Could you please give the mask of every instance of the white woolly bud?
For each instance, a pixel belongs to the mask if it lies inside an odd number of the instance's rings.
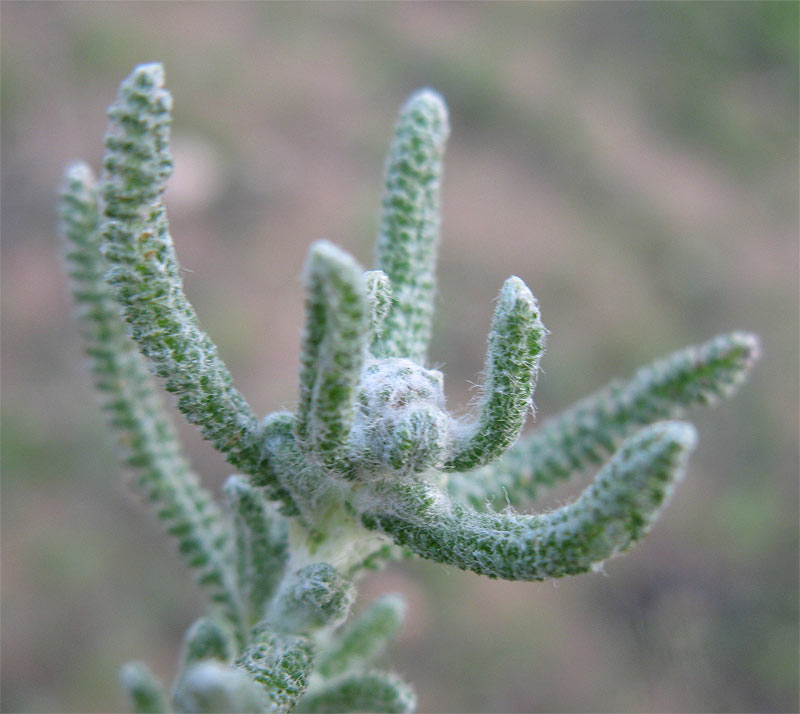
[[[443,377],[440,371],[425,369],[413,361],[403,358],[374,359],[366,364],[359,387],[356,415],[350,439],[351,453],[367,467],[366,471],[385,468],[400,475],[411,475],[439,465],[445,456],[449,442],[449,417],[444,408]]]

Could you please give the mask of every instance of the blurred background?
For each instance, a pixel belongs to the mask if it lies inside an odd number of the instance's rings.
[[[175,101],[174,146],[176,168],[167,199],[188,295],[257,413],[293,407],[302,313],[301,267],[310,242],[328,237],[371,266],[383,160],[397,109],[411,91],[428,84],[449,102],[453,132],[446,161],[438,314],[431,361],[443,366],[450,408],[463,413],[481,367],[493,300],[506,275],[517,273],[534,289],[551,335],[535,403],[543,419],[608,381],[675,349],[739,327],[761,334],[765,355],[740,395],[716,409],[692,413],[701,437],[686,480],[647,541],[597,574],[539,584],[501,583],[423,561],[391,567],[363,581],[359,606],[383,591],[402,591],[411,602],[409,621],[385,661],[417,686],[420,712],[795,711],[798,704],[798,4],[790,2],[688,3],[109,3],[4,1],[2,8],[2,711],[112,712],[125,708],[117,687],[117,668],[131,657],[144,660],[167,680],[174,674],[181,635],[204,605],[169,542],[126,486],[92,391],[60,266],[54,206],[64,164],[80,156],[100,168],[106,107],[135,63],[162,60]],[[206,484],[216,491],[230,471],[194,430],[181,427],[187,450]],[[589,473],[542,502],[549,507],[579,492]]]

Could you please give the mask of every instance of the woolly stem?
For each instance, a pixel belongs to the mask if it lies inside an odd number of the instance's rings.
[[[524,516],[511,513],[481,513],[451,502],[442,492],[427,484],[385,484],[378,498],[362,507],[362,521],[366,527],[380,530],[423,557],[480,574],[512,580],[540,580],[585,572],[594,569],[605,559],[628,548],[646,533],[682,473],[688,454],[695,444],[695,431],[691,425],[679,422],[663,422],[646,427],[627,440],[590,485],[573,503],[543,515]]]
[[[355,394],[365,354],[368,325],[366,291],[362,269],[350,256],[326,241],[321,241],[312,246],[306,269],[307,298],[306,307],[306,324],[301,353],[300,394],[295,430],[298,445],[325,469],[337,474],[346,474],[352,468],[348,457],[347,441],[353,419]]]
[[[336,681],[325,687],[307,694],[299,703],[297,711],[307,714],[337,714],[343,712],[357,713],[364,712],[380,712],[390,714],[404,714],[414,711],[416,704],[416,696],[412,688],[398,676],[388,672],[371,671],[366,673],[356,674]]]
[[[569,477],[588,465],[600,462],[604,455],[612,453],[622,440],[644,425],[663,419],[679,417],[691,406],[712,404],[733,394],[744,381],[760,355],[759,339],[754,335],[742,331],[720,335],[699,345],[686,348],[639,369],[628,382],[616,381],[552,418],[512,447],[501,460],[487,468],[469,475],[452,477],[449,486],[450,494],[482,510],[491,502],[520,504],[534,498],[539,487]]]
[[[239,588],[242,598],[249,606],[250,620],[257,621],[263,618],[266,606],[281,581],[288,556],[288,521],[278,513],[276,506],[265,499],[263,494],[242,477],[233,475],[227,481],[224,488],[234,519],[237,555],[236,559]]]
[[[443,468],[447,470],[463,471],[487,464],[500,456],[519,436],[529,409],[539,364],[543,350],[546,331],[541,321],[537,302],[522,280],[513,276],[503,284],[494,314],[488,342],[483,393],[478,421],[457,431],[453,451]]]
[[[165,414],[149,373],[128,334],[117,303],[103,277],[105,266],[101,253],[97,193],[91,171],[84,163],[68,167],[60,207],[62,234],[73,246],[67,257],[75,302],[83,311],[84,337],[97,390],[103,395],[104,406],[124,452],[124,460],[136,473],[135,483],[178,544],[179,551],[190,567],[197,569],[200,583],[209,590],[212,600],[220,605],[229,621],[240,628],[240,609],[233,572],[230,567],[230,537],[211,494],[204,489],[184,458],[172,424]]]
[[[373,354],[382,357],[406,357],[422,364],[425,360],[431,333],[435,287],[435,267],[439,236],[440,213],[439,209],[443,151],[449,131],[447,110],[443,100],[437,93],[427,89],[415,93],[401,109],[385,167],[385,188],[377,248],[377,267],[385,272],[392,286],[394,301],[385,322],[385,331],[373,342]]]
[[[172,165],[168,148],[171,96],[163,87],[163,69],[159,64],[141,65],[122,83],[117,101],[109,110],[110,126],[106,138],[105,173],[102,188],[106,217],[102,229],[109,269],[108,276],[141,351],[150,359],[154,372],[165,379],[166,389],[178,396],[178,407],[190,422],[199,426],[205,438],[211,441],[238,470],[253,474],[266,469],[260,458],[260,440],[257,420],[243,397],[233,386],[231,376],[209,337],[200,329],[195,311],[186,298],[175,255],[162,196]]]

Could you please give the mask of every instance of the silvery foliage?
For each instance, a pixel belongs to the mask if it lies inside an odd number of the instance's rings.
[[[121,679],[136,712],[299,711],[412,711],[414,691],[396,675],[370,664],[399,629],[406,609],[398,596],[383,596],[346,625],[358,573],[409,553],[497,579],[539,580],[594,570],[646,534],[680,478],[696,437],[691,424],[672,420],[691,405],[713,403],[737,389],[759,354],[756,337],[737,331],[673,354],[592,395],[521,438],[547,336],[537,302],[521,278],[509,277],[500,290],[491,324],[480,400],[472,420],[454,419],[445,408],[442,374],[426,362],[433,314],[442,155],[449,131],[446,107],[438,93],[425,89],[413,95],[401,110],[387,162],[375,270],[366,271],[348,254],[324,240],[312,245],[305,269],[306,309],[296,411],[256,418],[185,297],[162,197],[172,166],[168,145],[171,105],[160,64],[139,65],[123,83],[111,109],[102,176],[97,182],[88,166],[78,162],[67,169],[60,207],[75,300],[80,307],[94,379],[136,482],[210,597],[212,608],[187,632],[179,673],[169,693],[141,662],[124,666]],[[228,480],[221,507],[186,463],[152,382],[151,371],[176,398],[178,407],[238,472]],[[524,515],[503,506],[529,504],[539,489],[611,456],[575,501],[544,514]]]

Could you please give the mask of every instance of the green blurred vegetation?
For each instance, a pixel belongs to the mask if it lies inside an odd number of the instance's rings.
[[[451,106],[453,134],[446,162],[444,236],[434,361],[444,364],[449,401],[457,411],[470,400],[469,382],[480,369],[493,298],[506,275],[517,272],[534,289],[552,334],[536,401],[542,417],[658,355],[737,327],[761,333],[765,355],[752,380],[730,404],[694,415],[702,438],[686,481],[649,539],[602,575],[542,584],[499,583],[421,562],[392,568],[364,582],[363,596],[397,588],[411,599],[410,621],[388,661],[419,688],[421,711],[796,711],[798,704],[798,8],[797,2],[513,3],[116,3],[4,2],[2,9],[2,432],[2,711],[118,711],[116,671],[124,660],[139,657],[170,678],[183,631],[200,610],[200,599],[145,510],[126,491],[84,371],[78,336],[60,271],[52,208],[64,163],[78,156],[100,165],[105,113],[119,82],[137,62],[163,60],[175,99],[176,174],[168,201],[189,295],[252,405],[262,413],[293,404],[302,306],[299,272],[310,241],[327,236],[369,264],[380,191],[380,168],[396,109],[409,93],[424,84],[438,88]],[[182,428],[191,457],[211,487],[227,477],[226,466],[192,429]],[[570,497],[581,483],[555,492],[544,507]]]

